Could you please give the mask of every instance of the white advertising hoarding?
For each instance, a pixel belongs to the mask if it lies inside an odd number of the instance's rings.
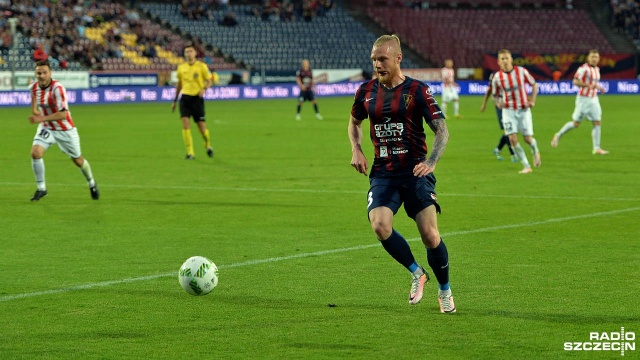
[[[7,90],[13,90],[12,85],[15,80],[15,90],[27,90],[30,84],[35,81],[35,76],[34,71],[16,71],[13,79],[10,71],[0,71],[0,91]],[[89,89],[89,73],[85,71],[54,71],[51,77],[59,81],[64,85],[66,89]]]

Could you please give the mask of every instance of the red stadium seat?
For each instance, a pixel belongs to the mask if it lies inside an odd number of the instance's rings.
[[[457,67],[481,67],[484,53],[494,53],[501,48],[507,48],[514,52],[531,52],[546,53],[569,52],[583,53],[592,48],[596,48],[605,53],[614,53],[613,48],[585,12],[578,10],[508,10],[504,9],[474,10],[441,9],[419,10],[405,8],[371,7],[368,11],[369,16],[391,32],[397,33],[403,41],[436,65],[441,66],[445,58],[452,58]],[[534,1],[522,0],[522,4],[532,4]]]

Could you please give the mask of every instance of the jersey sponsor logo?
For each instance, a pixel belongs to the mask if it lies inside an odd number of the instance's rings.
[[[403,94],[403,96],[405,104],[405,108],[408,108],[411,103],[413,99],[414,95],[410,94]]]
[[[393,147],[392,150],[392,154],[395,155],[405,154],[408,153],[408,149],[401,147]]]
[[[388,155],[388,151],[386,146],[381,146],[380,149],[380,157],[387,157]]]
[[[380,139],[382,138],[395,137],[401,137],[405,126],[401,123],[386,123],[384,124],[374,124],[375,136]]]

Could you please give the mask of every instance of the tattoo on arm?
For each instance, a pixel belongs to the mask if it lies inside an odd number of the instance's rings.
[[[429,156],[427,160],[426,159],[427,164],[434,165],[437,163],[445,149],[449,138],[449,133],[444,119],[436,119],[428,123],[428,124],[432,131],[434,132],[435,136],[432,148]]]

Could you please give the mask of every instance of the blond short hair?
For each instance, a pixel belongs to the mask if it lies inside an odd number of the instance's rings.
[[[402,54],[401,48],[401,44],[400,40],[398,36],[394,34],[390,35],[383,35],[381,36],[375,41],[373,45],[374,47],[378,47],[390,41],[396,42],[395,43],[395,47],[396,45],[398,49],[398,53]]]

